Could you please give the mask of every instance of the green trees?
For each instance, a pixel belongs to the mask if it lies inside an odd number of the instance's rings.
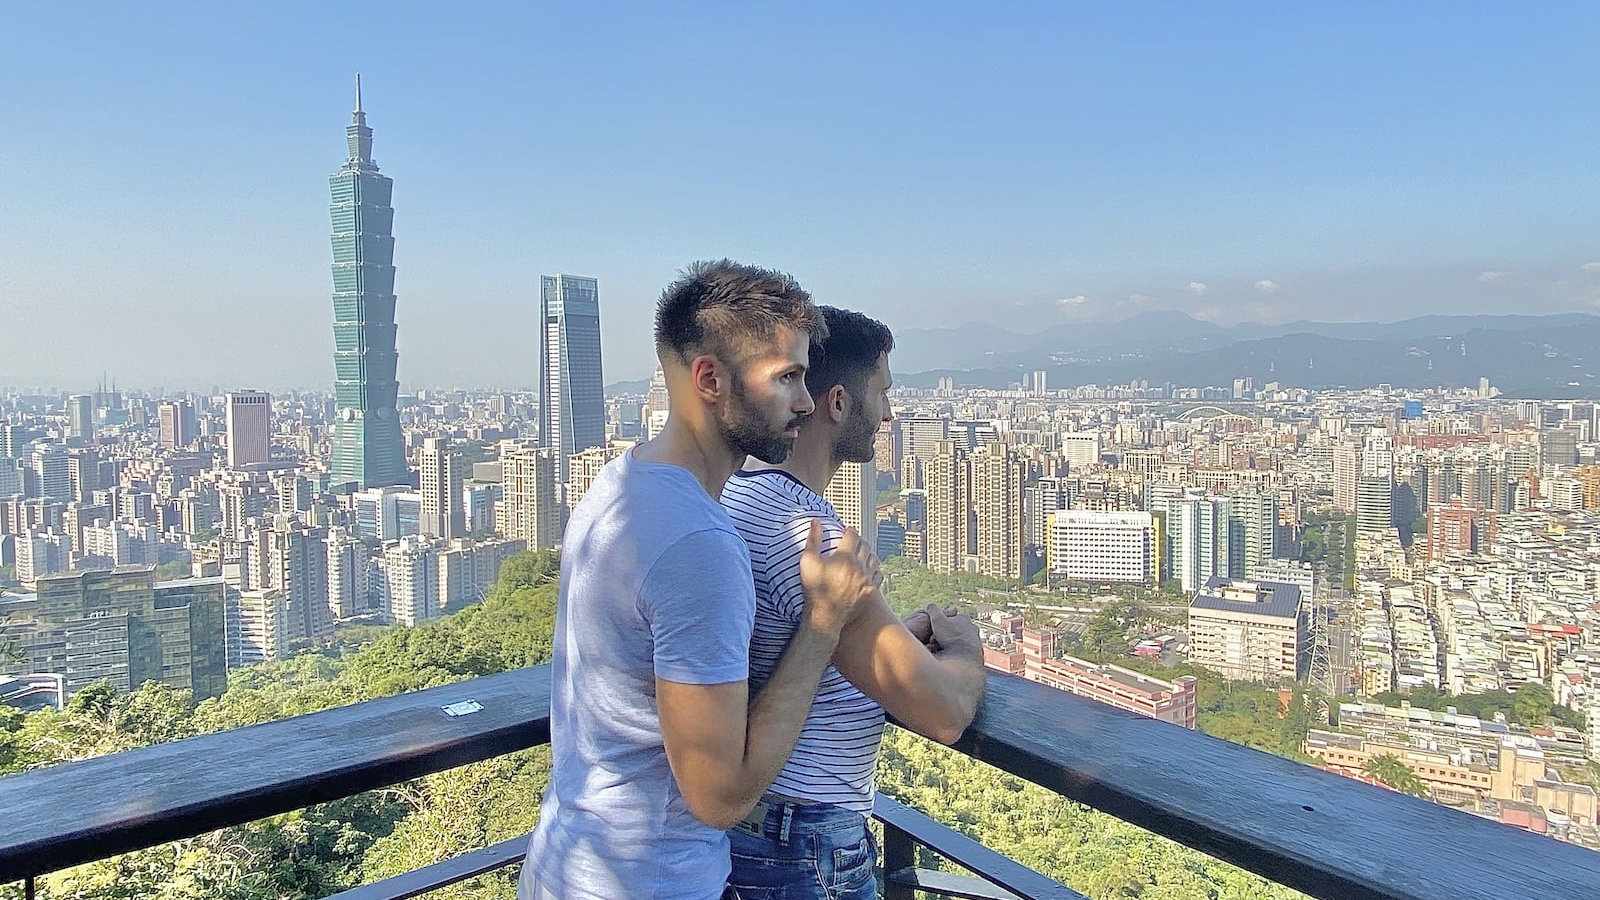
[[[525,832],[535,822],[548,768],[548,748],[540,748],[429,776],[420,780],[79,867],[41,879],[40,897],[115,900],[126,898],[260,900],[328,894],[374,878],[385,877]],[[304,653],[289,660],[233,671],[225,694],[195,705],[188,694],[153,682],[123,696],[100,684],[80,691],[63,711],[22,715],[0,706],[0,774],[229,729],[538,663],[548,658],[554,618],[557,557],[547,552],[514,556],[484,602],[449,618],[411,629],[397,628],[364,634],[365,645],[342,656],[332,651]],[[514,896],[513,873],[496,873],[458,886],[455,897]]]
[[[1472,694],[1452,695],[1430,687],[1419,687],[1407,692],[1385,692],[1372,698],[1373,702],[1396,707],[1403,701],[1409,701],[1412,706],[1437,711],[1453,706],[1461,714],[1488,720],[1502,713],[1510,723],[1527,726],[1545,725],[1552,721],[1570,728],[1583,729],[1586,725],[1583,715],[1567,707],[1555,705],[1553,693],[1542,683],[1528,682],[1517,687],[1514,692],[1494,691]]]
[[[1420,778],[1399,758],[1389,754],[1381,754],[1368,760],[1363,769],[1366,774],[1386,785],[1408,795],[1425,798],[1430,795],[1429,789],[1424,781]]]
[[[1299,894],[1033,785],[942,746],[895,728],[888,730],[879,769],[879,789],[1001,852],[1098,900],[1201,900],[1205,898],[1292,898]],[[934,859],[923,850],[921,864],[931,865]]]

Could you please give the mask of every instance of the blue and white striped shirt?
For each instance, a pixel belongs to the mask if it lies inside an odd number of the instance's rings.
[[[757,599],[750,651],[750,688],[757,691],[770,677],[803,616],[805,601],[800,575],[800,561],[812,519],[821,518],[824,527],[822,553],[831,553],[843,535],[843,524],[831,504],[788,473],[780,470],[739,471],[727,482],[720,500],[749,548]],[[792,754],[770,790],[797,799],[838,805],[866,815],[872,810],[875,787],[875,765],[886,718],[881,706],[847,681],[832,664],[825,671]]]

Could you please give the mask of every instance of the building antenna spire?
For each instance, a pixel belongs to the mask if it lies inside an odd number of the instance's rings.
[[[361,83],[361,78],[360,73],[355,73],[355,112],[362,112]]]

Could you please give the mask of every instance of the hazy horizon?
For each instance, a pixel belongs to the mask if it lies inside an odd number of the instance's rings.
[[[930,4],[911,14],[843,7],[685,12],[505,9],[474,16],[284,8],[213,15],[157,10],[16,10],[0,79],[8,128],[0,152],[0,383],[88,390],[106,372],[127,386],[325,388],[333,383],[327,176],[342,162],[353,72],[361,71],[378,164],[393,178],[401,386],[532,388],[538,275],[560,271],[599,278],[606,382],[641,379],[650,373],[649,317],[656,293],[688,261],[723,255],[792,271],[820,301],[859,308],[902,330],[986,323],[1016,331],[1172,308],[1213,322],[1390,321],[1431,314],[1596,312],[1600,294],[1600,181],[1594,174],[1595,128],[1583,110],[1588,60],[1600,28],[1582,9],[1474,15],[1418,10],[971,10]]]

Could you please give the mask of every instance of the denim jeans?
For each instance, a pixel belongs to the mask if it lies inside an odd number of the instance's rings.
[[[753,822],[729,830],[732,868],[729,882],[741,900],[870,900],[877,897],[876,875],[877,847],[865,817],[860,814],[834,805],[770,803],[758,830]]]

